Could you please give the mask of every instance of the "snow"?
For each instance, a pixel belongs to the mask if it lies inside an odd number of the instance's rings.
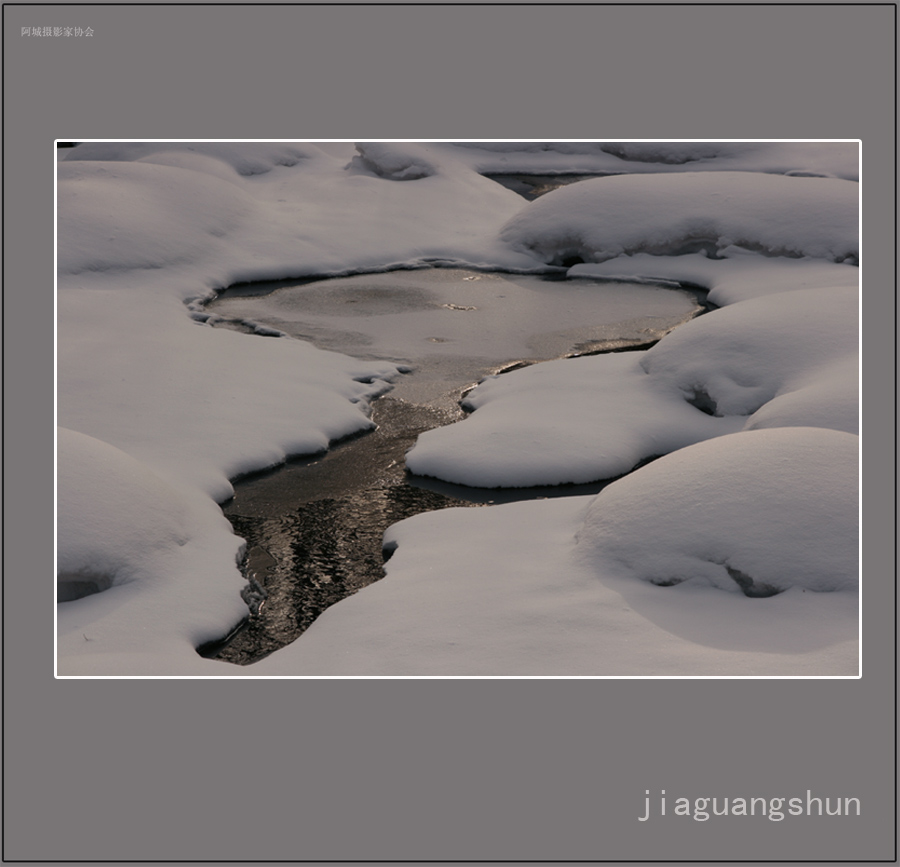
[[[56,605],[59,675],[169,676],[496,675],[852,675],[856,673],[855,472],[858,365],[856,236],[858,196],[855,143],[267,143],[85,143],[57,155],[58,585],[61,600],[88,590],[102,591]],[[336,439],[369,426],[369,402],[396,382],[400,367],[386,340],[363,359],[323,350],[299,340],[214,329],[200,302],[215,289],[238,281],[381,272],[433,263],[534,274],[577,255],[571,278],[688,281],[708,288],[718,310],[678,327],[650,351],[552,361],[490,379],[468,396],[475,411],[466,421],[423,435],[408,457],[412,470],[477,485],[521,485],[618,476],[649,456],[667,455],[610,485],[598,496],[418,515],[389,529],[387,578],[328,610],[298,642],[247,669],[201,659],[194,648],[225,633],[245,614],[238,561],[243,547],[216,504],[229,497],[235,476],[323,449]],[[505,171],[608,171],[629,174],[581,182],[529,203],[481,173]],[[661,562],[699,570],[696,579],[669,588],[649,584]],[[755,580],[786,590],[766,599],[745,597],[723,563]],[[705,502],[702,526],[670,504],[690,496]],[[783,515],[796,519],[799,546],[778,533]],[[487,279],[466,284],[475,297],[493,284]]]
[[[769,595],[796,587],[820,592],[858,590],[858,546],[856,513],[858,498],[858,438],[854,435],[817,428],[790,427],[733,434],[685,448],[658,460],[603,490],[591,504],[578,537],[578,547],[600,577],[619,571],[656,585],[701,584],[748,595]]]
[[[91,585],[99,590],[135,579],[137,570],[152,576],[154,553],[185,544],[190,534],[186,527],[189,511],[182,497],[172,486],[165,483],[145,465],[119,450],[94,438],[65,429],[59,429],[57,437],[57,505],[59,524],[57,569],[61,596],[79,595],[77,584]]]
[[[442,154],[447,153],[477,171],[488,173],[533,173],[537,174],[584,173],[628,174],[691,171],[746,171],[788,175],[829,177],[859,180],[859,147],[857,142],[831,142],[826,146],[797,142],[602,142],[586,141],[564,142],[537,142],[502,142],[428,143],[427,150]]]
[[[858,186],[851,182],[828,178],[790,177],[733,172],[700,173],[686,172],[666,175],[631,175],[592,179],[557,189],[533,202],[503,226],[500,237],[513,247],[528,251],[549,264],[563,265],[570,261],[599,262],[618,256],[644,252],[668,256],[708,247],[718,251],[734,246],[779,256],[806,256],[837,261],[858,257]]]
[[[397,180],[415,180],[433,175],[438,171],[438,164],[428,154],[425,148],[412,144],[357,143],[358,156],[355,160],[381,177]]]
[[[641,369],[638,353],[622,353],[549,362],[488,379],[467,396],[467,404],[475,410],[467,419],[423,434],[407,456],[407,466],[413,473],[476,487],[514,487],[587,482],[616,477],[632,469],[640,461],[707,438],[738,430],[740,423],[705,415],[687,403],[679,393],[658,384]]]
[[[824,288],[832,286],[851,286],[858,289],[859,269],[851,265],[840,265],[816,259],[778,259],[777,264],[770,259],[735,247],[730,247],[720,251],[721,259],[710,259],[704,254],[687,254],[676,257],[660,257],[642,253],[620,257],[597,264],[578,264],[568,270],[569,276],[609,279],[677,280],[709,288],[708,300],[717,306],[724,306],[743,300],[801,288]]]
[[[320,149],[315,144],[293,143],[244,142],[237,147],[229,142],[203,142],[176,144],[168,142],[125,143],[109,142],[85,142],[66,153],[65,158],[68,162],[85,161],[144,161],[163,165],[182,166],[226,177],[231,173],[212,168],[218,164],[222,169],[226,166],[243,176],[261,175],[278,166],[295,166],[299,161],[320,155]]]
[[[220,502],[233,493],[229,478],[284,461],[287,456],[324,451],[330,441],[371,426],[366,411],[368,398],[387,388],[387,381],[398,374],[395,364],[363,362],[319,350],[299,341],[248,338],[235,332],[205,327],[192,321],[182,303],[171,297],[172,282],[154,275],[138,279],[105,274],[91,280],[91,288],[63,289],[58,296],[59,345],[58,410],[60,423],[109,443],[158,469],[186,481]]]

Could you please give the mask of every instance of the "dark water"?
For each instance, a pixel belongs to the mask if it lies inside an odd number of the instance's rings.
[[[536,175],[507,173],[485,173],[484,176],[519,194],[529,201],[533,201],[542,195],[569,184],[598,177],[607,177],[610,173]]]
[[[477,505],[408,484],[403,458],[420,433],[450,421],[445,413],[384,397],[375,402],[373,412],[376,430],[341,444],[319,459],[295,461],[282,468],[237,482],[233,499],[222,505],[237,534],[247,541],[245,575],[258,583],[266,596],[259,609],[222,648],[210,647],[200,651],[225,661],[246,665],[295,640],[324,609],[383,576],[382,535],[389,525],[420,512],[455,506]]]

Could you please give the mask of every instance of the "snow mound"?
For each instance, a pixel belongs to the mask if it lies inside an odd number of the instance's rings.
[[[175,167],[136,162],[64,162],[59,165],[57,195],[59,232],[57,246],[58,266],[60,274],[131,269],[157,269],[196,260],[254,212],[254,201],[242,189],[205,174]]]
[[[550,265],[571,265],[580,262],[600,262],[620,255],[644,252],[660,255],[674,255],[701,250],[717,251],[734,246],[778,256],[808,256],[835,261],[858,258],[858,186],[851,182],[829,178],[805,178],[738,172],[684,172],[671,174],[631,175],[590,179],[558,189],[530,203],[501,228],[500,239],[514,248],[531,253]]]
[[[816,368],[808,374],[794,377],[790,391],[780,394],[764,405],[749,418],[745,426],[745,430],[780,427],[808,426],[825,428],[853,433],[859,433],[859,381],[860,371],[858,353],[853,353]]]
[[[840,359],[850,359],[849,364],[855,364],[858,350],[858,293],[852,288],[836,287],[825,289],[801,289],[744,302],[716,310],[675,330],[643,356],[641,367],[654,378],[681,392],[690,403],[715,416],[751,415],[779,395],[788,403],[788,393],[817,383],[822,397],[829,402],[837,392],[846,392],[847,380],[833,365]],[[819,426],[846,428],[845,412],[837,412],[832,421],[827,412],[818,416]],[[842,401],[856,401],[856,383]]]
[[[463,421],[424,433],[407,455],[406,463],[410,472],[476,487],[515,487],[588,482],[617,477],[645,459],[711,437],[736,431],[742,422],[708,416],[687,403],[678,391],[652,380],[639,366],[640,353],[628,352],[547,362],[484,380],[467,398],[466,405],[476,411]]]
[[[356,158],[368,169],[382,177],[394,180],[416,180],[434,175],[438,170],[438,163],[423,147],[410,143],[357,143],[356,148],[360,156]]]
[[[57,428],[58,471],[57,476],[57,588],[59,601],[66,601],[144,576],[153,574],[155,557],[170,547],[184,545],[188,539],[188,508],[180,494],[145,465],[118,449],[97,439],[65,428]]]
[[[665,457],[608,486],[593,500],[577,538],[579,553],[592,564],[598,577],[613,572],[659,585],[701,584],[755,596],[770,596],[793,587],[817,591],[854,591],[858,589],[858,437],[847,433],[809,428],[743,432],[688,447]]]
[[[246,176],[265,174],[277,166],[294,166],[302,160],[322,154],[321,150],[313,145],[305,143],[233,142],[202,142],[192,143],[170,142],[85,142],[67,152],[65,158],[66,162],[85,161],[130,161],[139,160],[169,165],[174,154],[192,154],[212,158],[228,165],[239,175]]]

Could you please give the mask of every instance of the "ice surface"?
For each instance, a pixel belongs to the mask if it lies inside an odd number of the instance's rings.
[[[696,298],[688,292],[643,285],[572,279],[551,281],[537,276],[483,273],[463,269],[443,268],[362,275],[280,288],[265,297],[224,297],[210,308],[217,316],[248,320],[259,319],[291,333],[303,333],[318,346],[360,357],[415,361],[428,356],[479,358],[496,362],[566,354],[573,348],[573,333],[580,333],[584,342],[627,331],[649,343],[699,310]]]

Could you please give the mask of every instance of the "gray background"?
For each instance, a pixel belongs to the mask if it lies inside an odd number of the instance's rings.
[[[4,620],[5,854],[6,860],[700,860],[882,860],[894,858],[894,433],[894,9],[891,5],[411,6],[39,5],[5,5],[5,598]],[[53,677],[53,139],[112,138],[861,138],[864,163],[864,676],[859,680],[783,681],[55,681]],[[815,795],[860,797],[862,817],[637,821],[646,788],[674,796]],[[92,26],[92,39],[23,38],[20,26]]]

